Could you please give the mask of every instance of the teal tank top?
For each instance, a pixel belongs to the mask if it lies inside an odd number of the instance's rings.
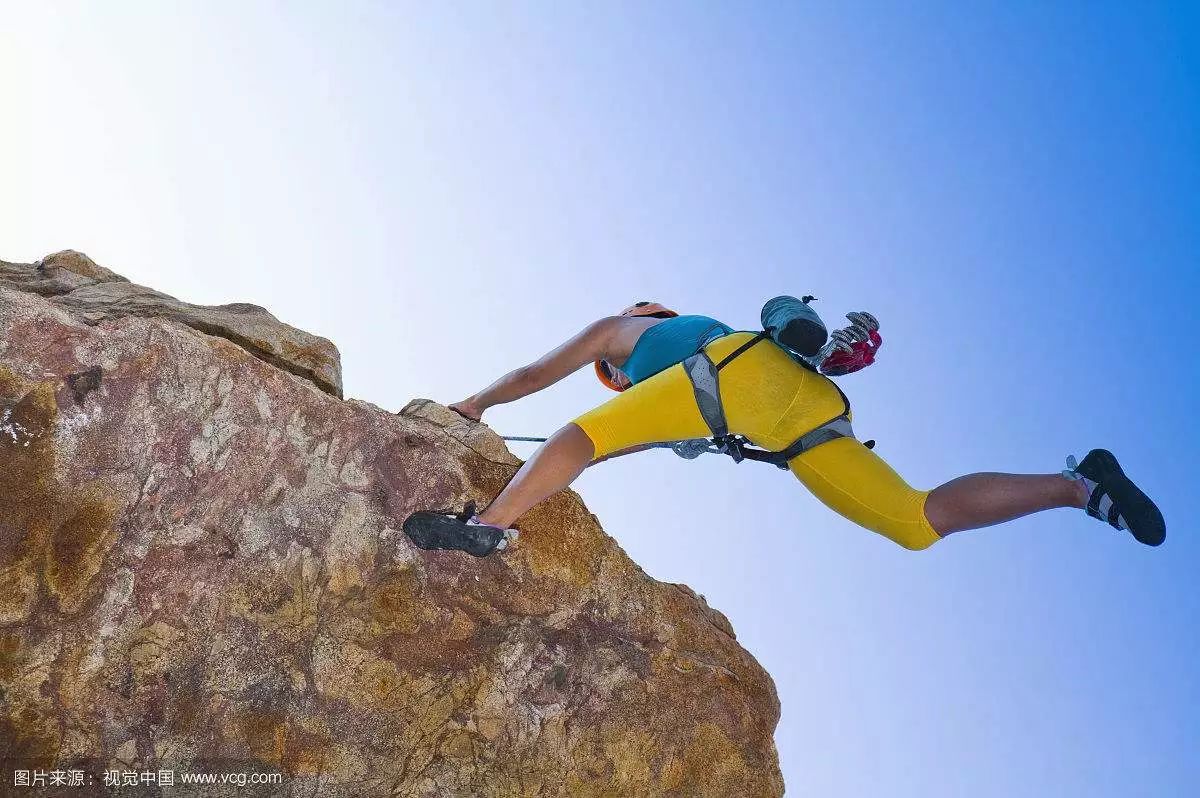
[[[683,315],[665,320],[647,329],[638,339],[630,355],[620,370],[635,384],[691,356],[713,340],[734,331],[732,328],[710,317],[699,315]]]

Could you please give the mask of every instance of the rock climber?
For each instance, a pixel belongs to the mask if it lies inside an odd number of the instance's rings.
[[[663,442],[692,440],[718,432],[739,436],[772,453],[828,508],[909,550],[924,550],[954,532],[986,527],[1052,508],[1079,508],[1148,545],[1157,546],[1165,539],[1165,523],[1157,506],[1126,476],[1114,455],[1103,449],[1092,449],[1079,463],[1071,456],[1064,471],[1042,474],[972,473],[929,490],[915,490],[877,454],[852,436],[848,401],[830,378],[763,334],[738,330],[704,315],[681,315],[655,302],[639,302],[618,315],[602,318],[534,362],[505,374],[483,390],[449,406],[464,417],[478,422],[489,408],[528,396],[555,383],[584,366],[593,363],[601,382],[620,393],[559,429],[536,451],[495,499],[480,512],[416,512],[405,522],[405,531],[417,546],[428,549],[458,549],[480,557],[504,548],[518,535],[513,525],[529,509],[571,484],[589,465]],[[706,373],[715,379],[719,369],[719,386],[702,393]],[[823,425],[835,431],[814,439],[811,433]],[[841,330],[833,335],[844,343],[847,336]]]

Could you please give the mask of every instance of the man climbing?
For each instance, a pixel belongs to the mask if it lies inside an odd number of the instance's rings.
[[[556,431],[521,468],[499,495],[478,515],[472,506],[460,514],[417,512],[405,522],[405,531],[417,546],[428,549],[458,549],[481,557],[506,546],[518,534],[512,525],[529,509],[569,485],[588,465],[659,443],[708,437],[733,446],[751,442],[796,476],[816,497],[837,513],[912,550],[923,550],[951,533],[993,525],[1051,508],[1076,507],[1154,547],[1165,539],[1165,522],[1157,507],[1124,473],[1112,453],[1094,448],[1080,463],[1070,456],[1066,471],[1048,474],[977,473],[959,477],[927,492],[913,489],[880,457],[852,436],[848,401],[826,374],[842,374],[870,363],[880,341],[870,314],[848,314],[852,326],[828,336],[815,313],[787,316],[802,301],[780,296],[763,308],[764,333],[741,332],[705,315],[680,315],[656,303],[641,302],[618,315],[600,319],[538,360],[505,375],[480,392],[449,407],[477,422],[488,408],[538,392],[592,362],[602,382],[620,394]]]

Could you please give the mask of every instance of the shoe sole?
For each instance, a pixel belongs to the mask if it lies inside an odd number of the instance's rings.
[[[1107,450],[1099,449],[1089,453],[1100,470],[1095,475],[1079,471],[1100,484],[1119,509],[1129,528],[1130,533],[1140,542],[1149,546],[1158,546],[1165,541],[1165,522],[1159,509],[1154,503],[1122,470],[1115,456]]]
[[[420,511],[408,516],[403,525],[404,532],[417,547],[426,550],[458,550],[482,558],[506,546],[511,537],[497,529],[484,526],[471,526],[442,514]]]

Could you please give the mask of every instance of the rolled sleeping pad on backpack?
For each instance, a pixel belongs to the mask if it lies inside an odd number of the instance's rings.
[[[828,331],[818,314],[805,301],[786,295],[773,298],[764,305],[761,312],[761,321],[764,329],[776,343],[804,357],[816,356],[828,339]]]

